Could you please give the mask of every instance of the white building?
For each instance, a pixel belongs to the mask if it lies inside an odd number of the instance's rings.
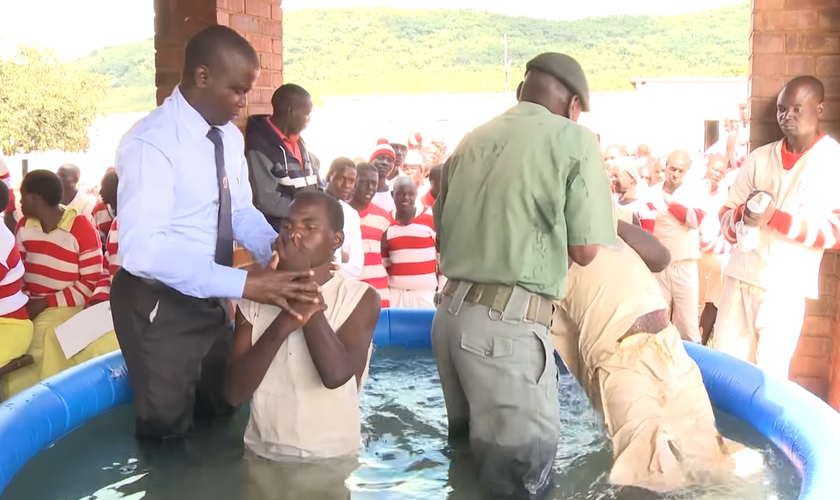
[[[739,103],[747,101],[747,78],[659,78],[633,80],[635,92],[596,92],[591,94],[591,112],[581,116],[581,122],[600,135],[602,145],[647,143],[658,153],[667,153],[677,148],[693,153],[703,150],[707,126],[717,126],[722,137],[723,118],[737,115]],[[426,137],[440,135],[446,138],[451,150],[465,133],[515,104],[515,95],[510,94],[474,94],[346,97],[326,97],[323,105],[314,111],[308,128],[303,134],[310,149],[321,159],[323,175],[334,157],[343,156],[368,158],[378,138],[406,139],[411,132],[423,132]],[[144,113],[105,115],[91,127],[91,149],[86,153],[51,152],[28,156],[30,169],[44,168],[54,170],[63,163],[76,163],[83,170],[83,182],[97,184],[107,167],[113,165],[116,146],[122,136]],[[23,155],[7,159],[16,185],[20,180],[20,161]]]

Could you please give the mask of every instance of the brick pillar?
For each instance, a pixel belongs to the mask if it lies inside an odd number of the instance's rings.
[[[821,79],[826,87],[826,107],[823,117],[822,130],[840,139],[840,2],[836,0],[752,0],[752,14],[751,18],[749,98],[751,134],[750,145],[752,149],[781,138],[775,115],[776,96],[787,80],[799,75],[812,75]],[[829,399],[835,408],[840,409],[840,327],[839,314],[840,253],[829,251],[824,257],[820,272],[820,300],[808,302],[802,334],[791,369],[792,378],[819,396]]]
[[[255,87],[250,94],[246,112],[239,117],[243,121],[249,114],[271,113],[270,99],[275,89],[283,83],[282,71],[283,67],[282,18],[281,0],[154,0],[155,16],[156,80],[158,105],[171,94],[181,77],[185,44],[190,37],[206,26],[219,24],[231,27],[247,38],[259,54],[261,71]]]

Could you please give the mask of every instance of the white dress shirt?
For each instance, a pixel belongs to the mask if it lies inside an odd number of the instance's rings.
[[[201,298],[242,298],[247,271],[215,264],[215,253],[218,228],[219,190],[216,172],[214,145],[206,136],[211,127],[177,89],[163,104],[135,124],[125,135],[118,146],[115,167],[120,180],[118,188],[119,221],[119,254],[123,268],[134,276],[157,280],[186,295]],[[278,235],[253,205],[242,134],[234,124],[228,123],[219,127],[223,141],[225,165],[231,197],[234,237],[263,264],[270,259],[272,243]]]
[[[344,242],[341,248],[337,249],[335,254],[336,258],[336,262],[340,264],[342,274],[348,278],[355,279],[359,279],[364,263],[364,250],[362,244],[360,218],[357,211],[344,201],[339,200],[344,213]],[[342,252],[348,254],[349,258],[348,262],[343,262]]]

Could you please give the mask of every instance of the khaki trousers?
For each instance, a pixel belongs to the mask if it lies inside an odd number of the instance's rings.
[[[767,373],[781,379],[788,379],[790,364],[800,337],[805,311],[805,299],[800,295],[787,293],[783,290],[770,291],[746,283],[725,275],[713,342],[713,348],[756,365]]]
[[[503,312],[498,313],[485,306],[465,302],[464,298],[473,284],[461,281],[452,297],[443,296],[434,318],[432,329],[432,345],[445,400],[451,437],[468,428],[470,445],[477,465],[480,483],[490,496],[525,498],[536,497],[550,485],[551,473],[559,439],[558,373],[554,360],[554,349],[547,326],[525,321],[524,317],[531,294],[520,287],[515,288]]]
[[[699,329],[699,279],[698,262],[694,259],[686,259],[672,262],[664,271],[654,274],[659,284],[664,298],[671,312],[672,322],[679,332],[682,338],[696,343],[701,340]]]

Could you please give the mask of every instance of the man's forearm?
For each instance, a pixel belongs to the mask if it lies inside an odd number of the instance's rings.
[[[345,347],[329,324],[323,312],[317,312],[303,328],[308,348],[314,364],[325,387],[332,389],[340,387],[354,376],[352,364]]]
[[[252,206],[238,210],[234,213],[233,220],[233,227],[236,240],[249,250],[260,263],[264,265],[270,260],[272,253],[272,245],[278,235],[260,212]]]
[[[238,359],[227,364],[223,387],[225,398],[230,405],[238,405],[248,400],[259,386],[265,376],[279,349],[291,333],[297,329],[297,324],[287,313],[281,312],[272,322],[260,338],[247,353]]]

